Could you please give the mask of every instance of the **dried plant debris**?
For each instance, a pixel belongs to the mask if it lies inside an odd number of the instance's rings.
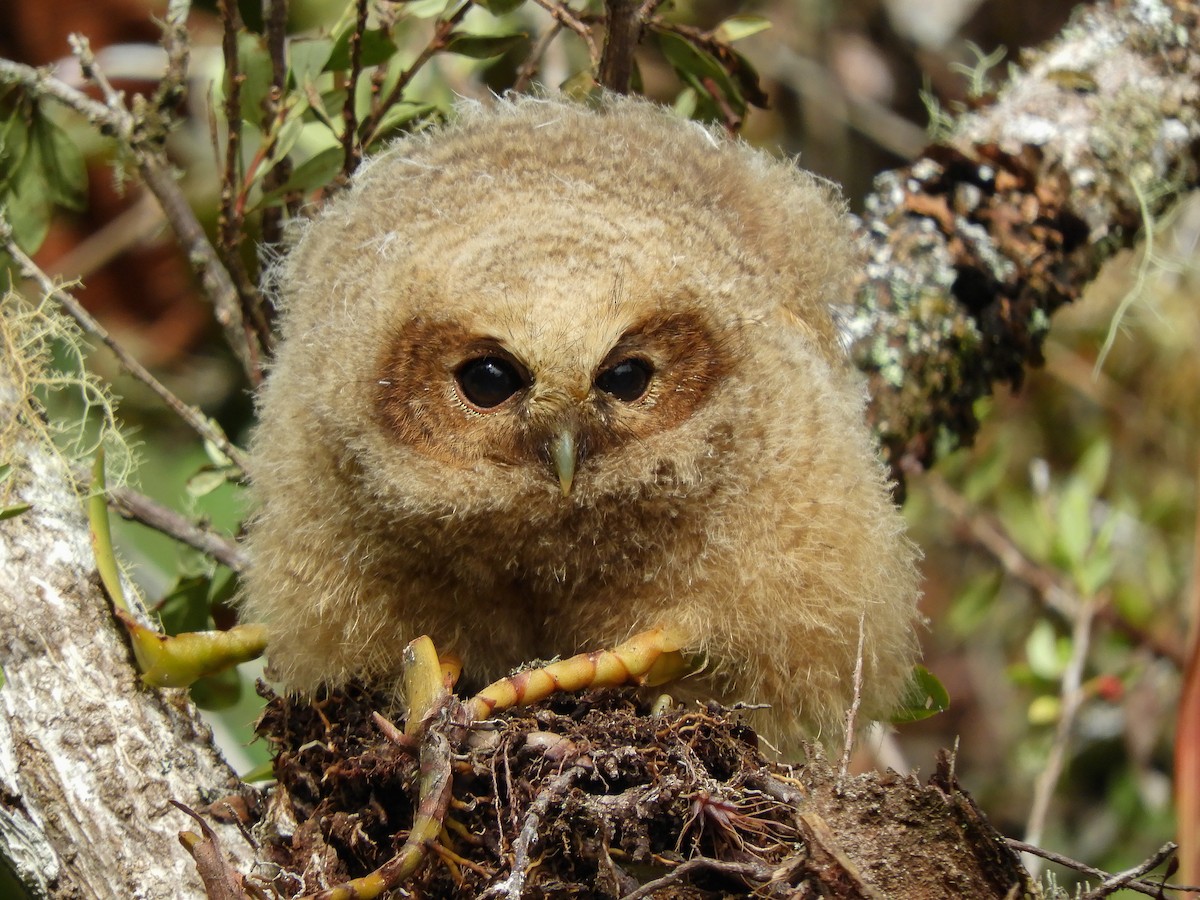
[[[606,690],[562,696],[466,728],[451,726],[453,791],[440,837],[427,845],[424,866],[392,895],[431,898],[723,898],[727,897],[924,898],[1033,896],[1018,860],[955,781],[947,758],[928,785],[894,775],[863,775],[841,781],[815,748],[802,766],[771,763],[735,710],[695,706],[653,715],[634,690]],[[258,730],[275,748],[277,781],[254,829],[267,863],[251,881],[267,894],[288,897],[327,889],[378,870],[396,856],[412,827],[420,779],[417,748],[377,727],[372,713],[391,708],[386,695],[352,687],[310,702],[271,696]]]

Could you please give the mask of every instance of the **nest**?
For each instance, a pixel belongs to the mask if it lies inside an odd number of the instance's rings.
[[[276,786],[249,813],[265,864],[242,882],[250,894],[287,897],[316,893],[350,882],[354,892],[328,896],[397,896],[431,898],[724,898],[728,897],[851,898],[1013,898],[1033,894],[1016,857],[956,782],[948,755],[927,784],[891,773],[841,777],[814,747],[800,766],[770,761],[736,711],[709,705],[652,713],[635,690],[613,689],[561,695],[468,727],[451,715],[429,725],[420,741],[409,741],[374,715],[389,708],[386,696],[353,686],[309,702],[271,695],[258,732],[275,747]],[[434,811],[433,838],[420,841],[418,865],[400,881],[392,880],[420,816]]]

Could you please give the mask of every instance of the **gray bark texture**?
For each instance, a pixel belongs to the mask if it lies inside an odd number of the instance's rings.
[[[18,880],[37,898],[170,898],[204,895],[192,860],[177,838],[194,823],[168,800],[199,807],[240,791],[238,780],[215,748],[211,733],[184,692],[144,689],[132,665],[130,652],[97,579],[81,498],[74,493],[61,461],[33,441],[4,448],[24,456],[10,461],[27,470],[15,498],[32,505],[29,511],[0,523],[0,662],[4,677],[0,701],[0,857],[11,862]],[[233,829],[224,830],[222,844],[244,864],[250,859],[248,843]],[[0,418],[9,422],[13,407],[0,395]]]

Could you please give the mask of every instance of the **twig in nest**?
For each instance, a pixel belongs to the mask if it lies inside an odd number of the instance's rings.
[[[574,766],[559,775],[543,789],[527,811],[519,836],[513,846],[513,859],[512,868],[508,877],[489,888],[484,897],[494,896],[517,900],[522,896],[529,862],[530,853],[537,839],[539,828],[552,803],[560,803],[567,791],[586,770],[578,766]]]
[[[642,900],[656,895],[661,890],[681,884],[694,874],[700,872],[710,872],[733,878],[737,878],[748,884],[765,884],[772,879],[774,872],[772,867],[764,863],[730,862],[704,857],[696,857],[683,863],[666,875],[642,885],[636,890],[624,896],[620,900]]]
[[[392,859],[368,875],[304,897],[300,900],[372,900],[402,883],[416,873],[427,857],[428,848],[440,833],[452,793],[451,743],[444,732],[445,727],[458,727],[453,714],[457,701],[447,696],[420,740],[420,779],[419,800],[412,828],[404,844]]]
[[[853,696],[851,706],[847,712],[844,747],[839,774],[839,781],[844,781],[847,777],[853,749],[857,716],[860,708],[863,683],[863,668],[865,625],[865,614],[860,616],[856,660],[853,682]]]

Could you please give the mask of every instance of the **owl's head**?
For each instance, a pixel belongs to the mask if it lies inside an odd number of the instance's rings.
[[[846,233],[830,188],[812,176],[639,101],[610,99],[598,109],[526,98],[485,113],[465,109],[450,127],[403,140],[365,166],[348,192],[323,209],[282,265],[277,279],[285,312],[283,350],[266,402],[296,406],[288,420],[326,444],[386,508],[455,514],[478,507],[518,506],[533,518],[556,516],[562,509],[657,495],[680,498],[713,490],[719,461],[736,438],[743,459],[754,435],[732,435],[731,413],[745,409],[764,388],[753,361],[781,334],[801,343],[815,367],[839,352],[826,308],[837,297],[846,263]]]

